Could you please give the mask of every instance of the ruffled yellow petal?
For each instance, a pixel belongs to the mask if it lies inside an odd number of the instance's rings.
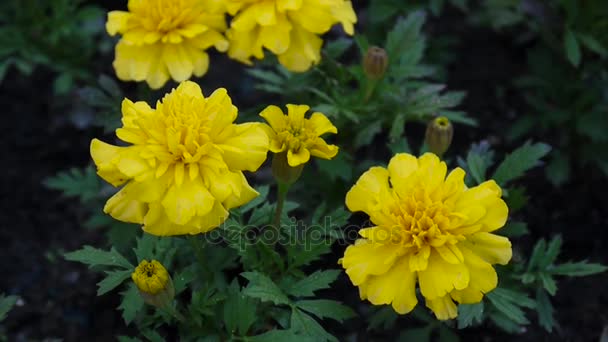
[[[367,299],[375,305],[392,304],[395,311],[401,314],[405,314],[413,310],[417,303],[415,288],[416,278],[416,274],[409,269],[407,260],[400,258],[394,262],[393,266],[384,274],[369,276],[365,282],[361,286],[361,299]]]
[[[426,306],[432,310],[436,317],[440,320],[444,320],[453,319],[457,317],[458,313],[457,307],[448,294],[445,296],[433,299],[426,299]]]
[[[346,195],[346,205],[349,210],[353,212],[359,211],[370,212],[372,208],[380,204],[379,201],[380,192],[388,192],[389,185],[388,182],[389,173],[386,169],[379,167],[372,167],[361,176],[357,182]]]
[[[496,272],[490,264],[479,257],[469,249],[462,247],[461,250],[464,256],[465,263],[470,273],[470,278],[469,285],[465,288],[461,290],[455,290],[450,293],[452,299],[460,303],[467,304],[471,304],[480,302],[485,294],[496,288],[498,281]]]
[[[444,296],[455,289],[463,289],[467,287],[469,282],[469,272],[467,268],[464,264],[451,264],[442,259],[437,252],[432,251],[428,260],[428,265],[426,269],[418,272],[421,292],[426,299],[436,299]]]
[[[113,36],[119,33],[124,33],[127,29],[128,21],[131,15],[129,12],[121,11],[110,11],[108,14],[108,20],[106,23],[106,29],[109,35]]]
[[[462,242],[464,245],[487,262],[491,264],[496,264],[496,263],[504,265],[510,261],[512,254],[511,242],[505,237],[485,232],[479,232],[467,237],[467,240]]]
[[[294,25],[290,33],[290,47],[282,54],[278,55],[280,63],[289,70],[295,72],[303,72],[309,69],[313,65],[319,62],[321,57],[320,52],[323,41],[316,35],[307,31],[296,25]]]
[[[281,131],[285,129],[287,125],[286,117],[280,108],[274,105],[270,105],[263,110],[259,115],[260,116],[265,119],[273,130],[274,131]]]
[[[402,249],[400,245],[381,245],[368,242],[364,240],[358,240],[359,242],[346,248],[344,256],[341,260],[343,266],[352,283],[357,286],[366,280],[369,275],[381,275],[385,273],[391,268]]]
[[[289,150],[288,149],[287,158],[289,166],[294,167],[298,166],[299,165],[304,164],[310,160],[310,152],[305,148],[301,148],[297,151]]]
[[[309,120],[311,126],[316,135],[320,136],[324,134],[329,133],[337,134],[338,130],[324,114],[319,112],[314,112]]]
[[[223,152],[223,157],[229,168],[241,170],[256,171],[266,159],[267,153],[269,146],[269,141],[268,137],[259,123],[244,123],[246,124],[234,125],[234,131],[230,138],[219,143],[218,146]]]
[[[142,203],[132,196],[130,192],[131,188],[127,185],[108,200],[104,207],[104,212],[116,219],[124,222],[135,223],[142,223],[147,208],[146,204]]]

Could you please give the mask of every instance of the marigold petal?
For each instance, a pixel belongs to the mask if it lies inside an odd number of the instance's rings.
[[[465,258],[465,264],[466,264],[470,274],[470,279],[469,286],[461,290],[455,290],[450,293],[451,297],[456,301],[462,304],[471,304],[480,302],[485,294],[496,288],[498,281],[496,272],[491,265],[479,257],[473,252],[466,247],[462,247],[461,250]]]
[[[294,167],[298,166],[299,165],[304,164],[310,160],[310,155],[311,155],[308,149],[304,148],[300,148],[299,150],[294,152],[293,150],[289,149],[287,153],[287,159],[289,166]]]
[[[269,145],[269,141],[268,137],[259,123],[246,123],[233,126],[235,131],[230,138],[217,145],[223,152],[223,159],[231,170],[241,170],[256,171],[266,159]]]
[[[314,112],[310,118],[309,123],[316,135],[320,136],[324,134],[329,133],[337,134],[338,130],[324,114],[319,112]]]
[[[273,130],[276,132],[284,130],[287,124],[286,117],[283,112],[280,108],[274,105],[270,105],[265,108],[259,115],[261,117],[265,119]]]
[[[365,296],[373,305],[391,304],[396,311],[401,314],[405,314],[411,311],[416,306],[417,302],[415,287],[416,281],[416,274],[409,269],[407,260],[400,258],[395,261],[393,265],[386,273],[373,276],[369,276],[365,282]]]
[[[341,23],[345,32],[350,35],[354,35],[354,26],[353,24],[357,22],[357,17],[352,5],[351,1],[342,1],[336,6],[332,6],[332,14],[336,20]]]
[[[429,300],[427,297],[426,302],[426,306],[433,311],[437,319],[442,320],[446,320],[456,318],[458,314],[458,310],[456,305],[450,297],[449,294],[441,297]]]
[[[388,165],[388,169],[390,176],[390,182],[397,191],[401,193],[407,193],[410,189],[413,182],[408,178],[418,170],[418,159],[410,154],[400,153],[392,157]]]
[[[194,63],[189,51],[183,44],[173,44],[171,45],[166,45],[164,49],[163,48],[162,58],[173,80],[180,82],[184,81],[190,78],[194,70]]]
[[[126,30],[128,21],[131,15],[129,12],[123,11],[110,11],[108,14],[108,20],[106,23],[106,29],[109,35],[113,36],[119,33],[124,33]]]
[[[128,184],[124,187],[107,201],[104,207],[104,212],[110,215],[114,218],[120,221],[134,223],[142,223],[147,208],[146,204],[143,203],[134,198],[131,193],[132,188]]]
[[[504,265],[510,261],[512,254],[511,242],[505,237],[485,232],[478,232],[467,237],[467,240],[461,243],[483,259],[491,264],[496,264],[496,263]]]
[[[381,167],[372,167],[362,175],[346,195],[346,205],[350,211],[354,212],[359,211],[363,211],[369,214],[371,212],[371,208],[379,204],[379,197],[381,192],[389,192],[389,186],[388,182],[389,172],[385,169]]]
[[[326,143],[323,139],[317,138],[313,145],[308,147],[311,155],[324,159],[331,159],[335,157],[339,151],[339,147],[335,145],[330,145]]]
[[[280,63],[289,70],[295,72],[303,72],[309,69],[314,64],[318,63],[321,59],[320,52],[323,41],[316,35],[303,29],[295,24],[290,33],[290,47],[282,54],[278,55]]]
[[[223,201],[223,206],[228,210],[245,204],[257,197],[259,193],[249,185],[245,177],[241,171],[240,174],[240,178],[241,182],[240,186],[240,190],[238,194],[233,192],[230,196]]]
[[[106,181],[114,186],[118,186],[127,181],[129,177],[120,171],[116,165],[121,152],[125,147],[114,146],[101,141],[97,139],[92,139],[90,146],[90,153],[98,169],[97,174]]]
[[[181,186],[174,185],[169,188],[164,198],[161,202],[168,218],[172,222],[179,225],[183,225],[187,223],[195,216],[202,216],[211,211],[216,200],[204,186],[201,178],[190,181],[188,177],[185,177]]]
[[[435,299],[444,296],[449,293],[454,289],[464,289],[469,284],[469,273],[467,267],[463,264],[448,264],[436,251],[432,251],[428,261],[428,265],[426,269],[418,272],[421,292],[426,299]]]
[[[402,252],[402,246],[396,245],[382,245],[369,242],[363,239],[359,239],[355,245],[348,246],[345,252],[344,256],[341,260],[343,266],[352,283],[357,286],[366,280],[369,275],[378,275],[386,273],[390,269],[398,255]]]
[[[301,8],[303,3],[303,0],[276,0],[277,8],[280,12],[283,12],[287,10],[297,10]]]

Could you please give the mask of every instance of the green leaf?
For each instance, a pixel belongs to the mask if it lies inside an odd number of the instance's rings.
[[[295,303],[297,307],[313,314],[321,319],[327,318],[331,318],[341,322],[345,320],[356,316],[355,312],[349,307],[337,301],[322,299],[317,299],[315,300],[300,300]]]
[[[317,164],[321,172],[328,176],[329,180],[334,181],[341,179],[346,181],[350,181],[352,177],[352,159],[349,154],[345,152],[341,152],[334,158],[330,160],[326,160],[318,159]]]
[[[129,325],[135,318],[138,312],[143,308],[144,302],[135,284],[131,283],[127,290],[121,292],[122,297],[120,306],[117,308],[123,311],[122,316],[124,320],[126,325]]]
[[[388,33],[386,41],[386,49],[391,64],[396,64],[407,50],[407,48],[412,46],[413,42],[419,39],[421,29],[426,19],[426,17],[423,11],[418,11],[412,13],[405,18],[405,20],[399,20],[393,29]]]
[[[305,342],[316,342],[315,338],[297,335],[293,330],[289,329],[290,330],[272,330],[262,334],[250,337],[246,337],[242,340],[253,342],[273,342],[282,341]]]
[[[294,296],[314,296],[314,291],[321,289],[329,288],[329,284],[335,281],[338,276],[341,272],[338,270],[328,270],[324,271],[317,271],[305,278],[293,283],[290,287],[286,289],[287,293],[288,293]]]
[[[502,163],[497,168],[492,178],[500,185],[503,186],[510,181],[520,177],[528,170],[536,166],[539,162],[541,158],[548,154],[551,149],[548,145],[541,143],[530,144],[530,142],[526,142],[524,145],[514,151],[510,154],[506,156]]]
[[[244,295],[241,291],[237,281],[235,279],[228,288],[228,296],[223,307],[224,308],[223,315],[227,331],[230,334],[234,334],[236,330],[241,336],[245,336],[249,329],[256,319],[256,306],[254,301],[250,298]]]
[[[406,114],[400,113],[395,118],[392,123],[389,133],[389,141],[394,142],[400,139],[405,129]]]
[[[150,234],[144,232],[142,236],[137,239],[136,248],[133,249],[135,254],[137,258],[138,263],[144,260],[149,260],[154,258],[154,253],[153,255],[154,248],[159,238]]]
[[[362,146],[369,145],[377,134],[381,132],[382,128],[382,120],[378,120],[366,125],[359,130],[355,137],[354,142],[354,148],[358,148]]]
[[[590,275],[605,272],[608,268],[608,267],[600,264],[592,263],[587,263],[585,260],[580,262],[571,262],[558,265],[548,269],[548,272],[555,275],[560,275],[572,277],[577,277]]]
[[[310,316],[297,308],[292,308],[291,322],[290,329],[297,333],[313,338],[317,341],[338,341],[335,337],[331,335],[316,321]]]
[[[250,297],[259,299],[263,301],[271,301],[277,305],[284,304],[289,304],[290,302],[286,294],[268,277],[258,272],[244,272],[240,274],[250,281],[249,283],[243,291],[244,294]]]
[[[98,197],[103,184],[97,175],[95,170],[91,165],[83,169],[73,168],[66,171],[62,171],[44,181],[45,186],[51,189],[62,191],[65,196],[72,197],[78,197],[81,202],[87,202]]]
[[[578,33],[577,36],[583,44],[586,47],[590,50],[596,53],[602,57],[607,57],[608,55],[608,50],[597,40],[593,37],[594,36]]]
[[[476,153],[469,152],[467,156],[467,162],[468,170],[470,171],[471,175],[477,184],[482,184],[485,180],[485,174],[488,166],[480,155]]]
[[[479,126],[478,125],[477,121],[473,118],[467,116],[465,112],[448,110],[440,110],[439,112],[438,110],[438,115],[447,117],[449,120],[455,123],[461,123],[470,126],[475,127]]]
[[[113,248],[109,251],[102,250],[86,245],[82,249],[64,254],[65,260],[81,262],[88,265],[91,267],[99,265],[108,266],[115,266],[125,268],[131,270],[135,268],[132,264],[117,251]]]
[[[543,238],[536,243],[536,244],[533,249],[532,253],[528,262],[527,271],[527,272],[531,272],[538,269],[538,267],[537,267],[540,263],[545,253],[546,247],[546,242]]]
[[[560,154],[555,156],[548,165],[546,170],[546,174],[551,183],[555,186],[560,186],[570,178],[570,162],[568,157]]]
[[[542,272],[541,271],[538,275],[538,276],[544,289],[552,296],[556,294],[557,290],[557,285],[555,281],[552,276],[546,273]]]
[[[258,191],[259,195],[251,201],[245,205],[240,208],[240,213],[245,213],[261,204],[267,199],[269,192],[270,187],[268,185],[264,185],[255,190]]]
[[[542,289],[538,288],[536,293],[537,311],[538,312],[539,324],[549,332],[552,332],[554,326],[556,326],[556,323],[554,319],[553,312],[554,310],[549,297],[548,297],[546,292]]]
[[[413,341],[420,342],[424,342],[431,341],[431,334],[433,330],[433,325],[428,325],[420,328],[409,328],[401,332],[397,340],[399,342],[409,342]]]
[[[343,55],[353,44],[353,39],[340,38],[335,40],[328,43],[324,48],[324,52],[333,59],[337,59]]]
[[[104,279],[97,283],[98,288],[97,295],[98,297],[112,290],[121,284],[132,275],[132,270],[121,270],[119,271],[106,271],[107,276]]]
[[[191,283],[194,279],[196,275],[196,271],[197,265],[194,264],[184,269],[173,277],[173,281],[175,290],[175,294],[177,295],[186,289],[187,285]]]
[[[578,67],[580,63],[581,59],[581,54],[580,47],[574,32],[567,28],[564,39],[564,46],[567,58],[573,66]]]
[[[552,239],[549,243],[543,257],[542,258],[539,263],[539,269],[543,270],[555,262],[560,252],[562,244],[562,237],[558,235]]]
[[[529,322],[524,313],[521,307],[526,307],[533,308],[536,304],[523,293],[519,293],[512,290],[498,288],[487,294],[488,299],[496,309],[517,324],[528,324]]]
[[[483,319],[484,307],[484,302],[480,302],[475,304],[460,304],[458,307],[458,315],[457,319],[458,323],[458,328],[463,329],[471,326],[477,324],[481,324]]]
[[[136,337],[124,336],[118,336],[118,341],[121,342],[141,342],[141,340],[140,339]]]
[[[147,329],[149,330],[142,330],[141,332],[144,337],[146,337],[147,340],[151,342],[165,342],[166,340],[157,332],[153,330]]]
[[[388,306],[383,306],[378,309],[369,319],[369,323],[367,329],[368,331],[373,330],[381,331],[384,330],[388,330],[393,327],[395,322],[399,316],[397,314],[392,307]]]
[[[514,238],[516,237],[520,237],[524,235],[529,234],[529,231],[527,227],[527,224],[523,222],[511,221],[509,222],[508,222],[506,226],[500,229],[497,233],[504,236]]]
[[[0,322],[2,322],[6,317],[8,313],[16,303],[18,299],[18,297],[13,295],[5,296],[4,294],[0,294]]]

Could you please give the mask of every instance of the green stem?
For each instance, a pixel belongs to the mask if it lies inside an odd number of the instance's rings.
[[[378,83],[378,80],[372,79],[367,79],[367,81],[365,87],[364,103],[367,103],[371,97]]]
[[[281,222],[281,218],[285,200],[287,193],[289,189],[290,185],[282,182],[278,182],[277,193],[277,203],[274,216],[273,225],[278,233],[280,232]]]
[[[204,280],[208,276],[212,276],[212,272],[208,267],[206,261],[203,250],[204,250],[204,247],[197,235],[189,235],[188,239],[195,254],[200,267],[201,275],[201,280]]]

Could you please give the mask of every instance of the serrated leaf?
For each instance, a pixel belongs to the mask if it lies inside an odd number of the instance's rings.
[[[393,327],[395,322],[399,316],[397,314],[392,307],[384,306],[377,310],[369,319],[369,323],[367,329],[368,331],[373,330],[388,330]]]
[[[395,118],[392,123],[389,133],[389,138],[391,142],[398,141],[396,140],[400,139],[405,129],[406,115],[402,113],[399,113]]]
[[[537,267],[540,263],[545,253],[546,249],[546,240],[542,239],[538,241],[537,242],[534,247],[532,253],[528,262],[527,271],[530,272],[537,269]]]
[[[505,289],[498,288],[487,294],[489,300],[497,310],[513,321],[518,324],[528,324],[529,322],[524,313],[521,307],[526,307],[533,308],[536,304],[524,294]]]
[[[543,270],[550,265],[554,263],[558,256],[560,252],[562,244],[562,238],[558,235],[551,240],[548,245],[543,257],[539,262],[539,270]]]
[[[248,203],[240,208],[241,213],[245,213],[261,204],[266,200],[269,193],[269,189],[271,188],[267,185],[263,185],[265,186],[260,186],[257,190],[259,194],[258,196]]]
[[[377,134],[381,132],[382,128],[382,120],[377,120],[365,126],[358,131],[355,137],[354,142],[354,148],[358,148],[362,146],[369,145]]]
[[[294,296],[314,296],[314,291],[322,289],[329,288],[329,284],[335,281],[339,274],[340,274],[340,270],[326,270],[324,271],[317,271],[313,273],[307,277],[296,282],[292,284],[289,288],[285,289],[288,293]]]
[[[517,333],[522,331],[522,327],[511,319],[505,315],[501,312],[497,311],[490,314],[489,317],[497,326],[507,332],[512,334]]]
[[[539,324],[549,332],[552,332],[553,328],[556,324],[553,315],[553,307],[549,298],[544,290],[539,288],[536,293],[537,311],[538,312]]]
[[[391,64],[396,64],[400,59],[400,58],[415,41],[419,39],[421,28],[425,21],[426,17],[423,11],[418,11],[410,14],[403,20],[399,20],[391,31],[388,33],[386,41],[386,49]]]
[[[144,302],[135,284],[131,283],[126,291],[121,292],[122,300],[121,298],[121,303],[118,309],[122,311],[122,316],[124,320],[126,325],[129,325],[135,318],[137,314],[144,306]]]
[[[352,317],[356,316],[355,312],[349,307],[337,301],[324,299],[317,299],[313,300],[300,300],[295,303],[297,307],[308,312],[313,314],[321,319],[327,318],[331,318],[341,322]]]
[[[173,281],[175,290],[175,294],[177,295],[186,289],[188,284],[190,284],[194,279],[196,275],[196,265],[191,265],[180,272],[173,276]]]
[[[542,272],[538,274],[538,276],[544,289],[551,295],[555,295],[557,291],[557,285],[555,281],[551,275],[550,275],[546,273]]]
[[[352,177],[352,171],[353,169],[350,154],[343,152],[341,152],[334,158],[330,160],[317,160],[317,164],[321,172],[328,176],[329,180],[334,181],[341,179],[346,181],[350,181]]]
[[[157,241],[158,241],[158,237],[148,234],[144,232],[141,237],[137,238],[137,242],[136,246],[133,250],[137,258],[137,262],[141,262],[143,260],[147,260],[155,258],[153,254],[154,247]]]
[[[122,270],[118,271],[107,271],[104,279],[97,283],[98,288],[97,295],[100,296],[112,290],[124,282],[124,280],[128,279],[131,275],[133,271],[131,270]]]
[[[44,181],[45,186],[51,189],[62,191],[65,196],[72,197],[78,197],[81,202],[85,203],[99,196],[100,191],[102,187],[102,183],[97,175],[95,170],[91,165],[83,169],[74,168],[64,171],[62,171]]]
[[[13,295],[5,296],[4,294],[0,294],[0,322],[2,322],[6,317],[8,313],[16,303],[18,299],[18,297]]]
[[[471,326],[475,324],[479,324],[482,322],[484,310],[484,302],[480,302],[475,304],[460,304],[458,307],[458,314],[457,318],[458,324],[458,328],[461,329]]]
[[[552,274],[573,277],[585,276],[600,273],[606,271],[608,267],[600,264],[592,263],[587,263],[585,260],[580,262],[571,262],[558,265],[546,270]]]
[[[249,283],[243,291],[244,294],[250,297],[259,299],[263,301],[271,301],[277,305],[284,304],[289,304],[290,302],[285,293],[268,277],[258,272],[244,272],[240,274],[250,281]]]
[[[313,338],[317,341],[338,341],[335,337],[330,334],[315,320],[310,316],[297,308],[293,308],[290,323],[290,329],[297,333]]]
[[[567,57],[571,64],[577,68],[580,63],[581,59],[581,53],[579,44],[575,35],[572,31],[568,29],[565,34],[564,39],[564,46]]]
[[[543,143],[539,143],[531,144],[528,142],[525,144],[506,156],[502,163],[497,168],[492,178],[500,185],[503,186],[510,181],[522,176],[526,171],[538,165],[541,159],[548,154],[551,149],[550,146]]]
[[[249,329],[256,319],[256,306],[254,301],[250,298],[244,295],[241,291],[237,281],[235,279],[228,288],[228,296],[223,307],[223,316],[226,327],[228,333],[233,334],[237,331],[241,336],[245,336]]]
[[[135,269],[133,265],[117,251],[113,248],[109,251],[102,250],[86,245],[82,249],[64,254],[65,260],[81,262],[90,266],[90,267],[99,265],[108,266],[115,266],[125,268],[130,270]]]
[[[151,342],[165,342],[165,339],[157,332],[153,330],[147,329],[148,330],[144,330],[141,332],[144,337],[146,337],[147,340]]]
[[[488,165],[485,163],[483,158],[478,154],[469,152],[467,156],[467,163],[468,169],[476,183],[476,184],[480,184],[485,181],[485,175]]]

